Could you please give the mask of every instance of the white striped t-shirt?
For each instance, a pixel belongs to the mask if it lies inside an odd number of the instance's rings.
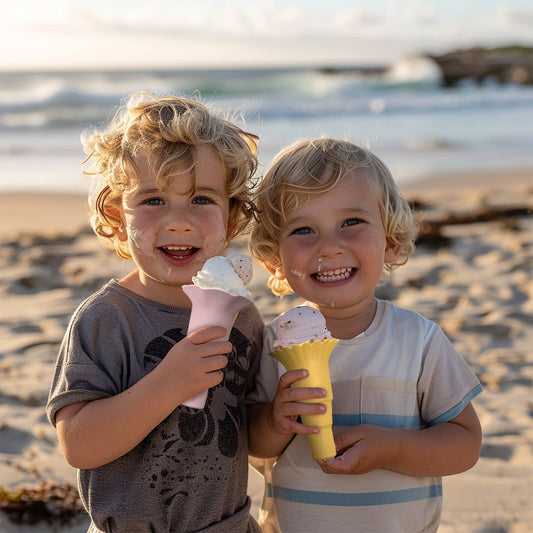
[[[470,401],[482,391],[479,381],[437,324],[414,312],[402,309],[388,302],[378,300],[376,316],[364,336],[340,341],[329,358],[333,393],[333,432],[337,433],[360,424],[372,424],[385,427],[418,429],[448,421],[458,415]],[[379,533],[436,531],[440,521],[442,502],[441,477],[416,477],[381,469],[361,475],[343,475],[325,474],[312,458],[306,435],[296,435],[272,469],[265,474],[266,485],[263,506],[266,515],[274,505],[282,533],[321,531]],[[284,367],[269,355],[275,333],[276,318],[265,329],[265,339],[256,390],[248,399],[264,403],[273,400],[280,376],[285,372]]]

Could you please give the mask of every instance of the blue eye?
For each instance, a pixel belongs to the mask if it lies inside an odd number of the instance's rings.
[[[163,203],[161,199],[156,197],[152,197],[154,198],[149,198],[144,201],[143,203],[147,205],[154,205],[152,206],[160,205]]]
[[[346,226],[352,226],[360,224],[362,221],[361,219],[355,218],[349,218],[351,219],[347,219],[344,224]]]
[[[295,234],[299,235],[310,234],[311,232],[310,228],[308,227],[302,227],[296,229],[291,232],[291,235]]]
[[[198,196],[193,199],[193,203],[201,205],[204,205],[213,203],[213,201],[209,198],[205,196]]]

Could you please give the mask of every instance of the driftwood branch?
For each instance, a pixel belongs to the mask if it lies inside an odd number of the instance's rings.
[[[442,234],[442,229],[448,225],[452,225],[478,223],[482,223],[494,221],[500,221],[504,223],[511,229],[517,230],[520,228],[517,218],[531,216],[533,212],[532,208],[519,206],[485,208],[478,211],[464,214],[447,213],[442,213],[437,216],[427,217],[423,211],[422,204],[415,202],[413,206],[420,225],[420,232],[417,240],[417,244],[423,244],[433,246],[441,246],[449,243],[449,238]]]

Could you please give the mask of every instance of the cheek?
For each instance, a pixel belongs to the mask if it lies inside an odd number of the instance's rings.
[[[140,229],[132,225],[127,225],[127,231],[128,237],[132,245],[140,252],[146,254],[151,253],[153,249],[156,240],[156,236],[154,232],[148,229]]]
[[[214,243],[218,245],[221,243],[225,245],[227,239],[228,223],[228,219],[222,211],[218,211],[211,216],[206,221],[205,219],[207,237]]]
[[[296,246],[285,246],[280,249],[281,260],[283,265],[283,270],[289,284],[296,285],[306,278],[307,255],[305,249],[301,250]]]
[[[304,269],[309,258],[309,247],[304,244],[292,241],[291,243],[280,246],[280,255],[284,266],[286,270],[295,269],[299,271]]]

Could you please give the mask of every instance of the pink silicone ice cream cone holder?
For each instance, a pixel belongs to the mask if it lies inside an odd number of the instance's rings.
[[[214,288],[209,288],[205,289],[195,285],[187,285],[182,287],[184,292],[188,296],[192,303],[191,315],[187,334],[207,326],[222,326],[228,330],[228,334],[223,338],[217,338],[216,341],[227,340],[238,312],[251,305],[252,301],[245,297],[237,295],[232,295],[223,290]],[[184,406],[200,409],[204,408],[207,396],[207,390],[183,403]]]

